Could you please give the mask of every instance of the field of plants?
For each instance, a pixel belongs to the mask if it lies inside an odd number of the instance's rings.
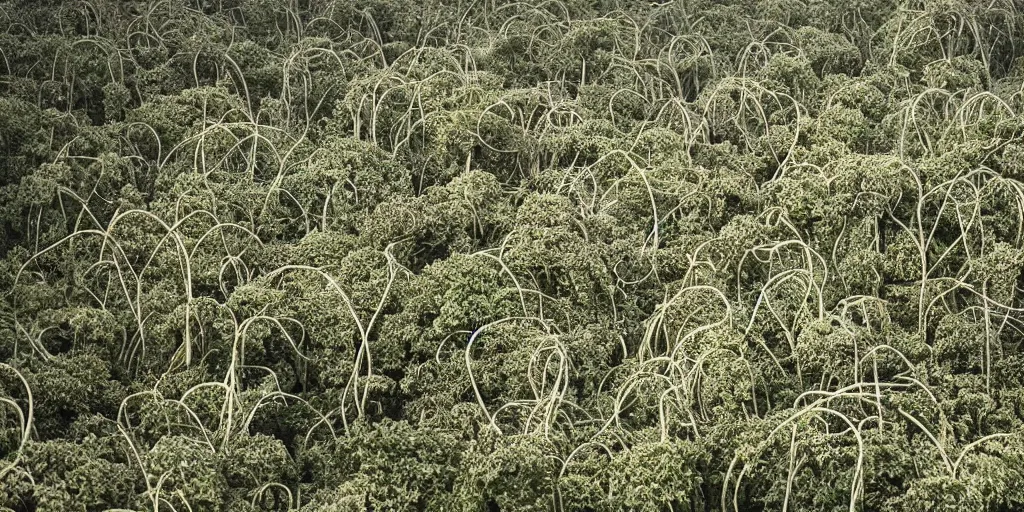
[[[1014,511],[1024,506],[1024,5],[1018,0],[11,0],[0,2],[0,451],[0,511],[241,512],[455,511],[466,512]]]

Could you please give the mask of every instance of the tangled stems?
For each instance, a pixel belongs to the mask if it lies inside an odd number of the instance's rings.
[[[613,6],[573,1],[361,2],[89,2],[0,5],[0,222],[3,226],[0,313],[0,418],[0,508],[119,510],[752,510],[1015,510],[1023,504],[1019,402],[1024,224],[1021,11],[1011,2],[916,1],[897,4],[659,2]]]

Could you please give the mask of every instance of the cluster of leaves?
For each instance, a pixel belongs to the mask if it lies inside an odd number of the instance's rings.
[[[524,1],[358,0],[10,0],[0,2],[0,496],[0,510],[597,511],[771,510],[1010,511],[1024,505],[1024,220],[1024,10],[1016,0],[858,0]]]

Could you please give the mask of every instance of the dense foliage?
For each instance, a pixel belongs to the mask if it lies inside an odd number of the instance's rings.
[[[0,3],[0,368],[0,511],[687,511],[720,510],[1006,511],[1024,508],[1024,126],[1024,7],[1015,0],[525,0],[10,0]]]

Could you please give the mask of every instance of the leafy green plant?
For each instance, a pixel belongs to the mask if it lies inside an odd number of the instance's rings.
[[[0,2],[0,464],[0,510],[169,511],[416,511],[949,510],[1008,511],[1021,509],[1024,313],[1024,10],[1013,0],[798,1],[370,0],[314,2],[303,0]]]

